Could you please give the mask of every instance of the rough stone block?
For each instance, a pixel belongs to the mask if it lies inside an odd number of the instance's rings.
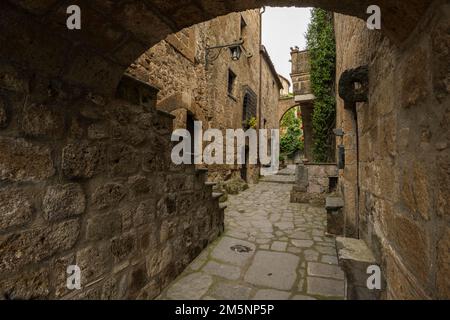
[[[155,220],[157,212],[156,205],[156,200],[154,199],[150,199],[140,203],[136,210],[133,221],[134,221],[134,226],[136,227],[153,222]]]
[[[0,231],[11,227],[23,225],[31,220],[34,210],[29,198],[19,189],[11,188],[2,188],[0,191]]]
[[[43,268],[41,269],[24,272],[18,276],[3,278],[5,279],[0,280],[0,300],[6,299],[7,300],[19,300],[42,299],[48,299],[51,291],[49,269],[47,268]]]
[[[32,104],[25,106],[21,121],[22,129],[26,135],[37,137],[43,137],[60,138],[64,133],[64,117],[61,109],[60,109],[43,104]]]
[[[177,201],[178,203],[177,196],[174,194],[170,194],[165,197],[159,200],[157,204],[157,215],[159,218],[166,219],[177,211]],[[188,202],[183,202],[186,203]]]
[[[80,225],[78,220],[71,220],[50,226],[32,229],[17,233],[6,235],[0,237],[0,255],[2,258],[0,262],[0,272],[8,272],[17,270],[28,264],[42,261],[58,252],[70,249],[76,242],[78,238],[80,230]]]
[[[388,284],[387,289],[387,298],[390,299],[412,300],[416,300],[429,299],[419,288],[419,291],[411,277],[411,275],[398,265],[395,257],[394,259],[389,253],[386,257],[386,279]]]
[[[54,175],[55,171],[50,150],[45,147],[36,146],[22,139],[16,139],[0,137],[0,166],[0,180],[21,181],[42,181]]]
[[[92,202],[94,207],[98,209],[102,209],[111,208],[117,206],[126,195],[127,193],[123,185],[116,183],[109,183],[104,185],[97,188],[94,192]]]
[[[388,236],[392,242],[398,247],[398,253],[402,256],[403,262],[407,264],[413,270],[415,275],[420,281],[425,282],[429,275],[431,264],[429,253],[429,238],[427,235],[425,230],[414,221],[404,216],[398,216],[391,212],[386,223],[388,230]]]
[[[150,193],[151,190],[153,190],[154,186],[151,181],[144,176],[140,175],[136,175],[128,178],[128,184],[130,189],[135,196],[141,195],[143,194]]]
[[[80,185],[76,184],[68,184],[64,185],[57,185],[48,187],[43,200],[43,204],[44,218],[47,220],[58,220],[80,215],[84,212],[86,204],[85,195]]]
[[[114,144],[109,148],[108,153],[109,164],[110,170],[112,175],[117,176],[124,176],[132,174],[139,170],[139,159],[137,153],[133,148],[126,145]]]
[[[136,237],[131,234],[126,234],[112,240],[111,243],[111,248],[113,256],[118,260],[122,260],[126,258],[127,256],[131,255],[136,247]]]
[[[99,244],[88,247],[77,252],[76,259],[76,264],[80,267],[82,276],[81,279],[82,286],[87,286],[91,282],[102,275],[106,274],[110,269],[112,259],[112,255],[110,247],[110,244]]]
[[[67,276],[68,278],[67,270],[67,266],[75,264],[75,255],[76,254],[72,253],[65,256],[61,257],[55,259],[52,266],[52,277],[53,281],[52,282],[55,289],[55,297],[60,298],[67,294],[68,294],[72,291],[67,288]]]
[[[89,178],[93,177],[99,170],[99,165],[101,164],[103,157],[103,152],[98,146],[85,143],[81,143],[79,144],[69,144],[63,149],[62,156],[62,165],[61,165],[64,175],[70,179]]]
[[[160,273],[171,264],[174,258],[172,245],[168,244],[165,247],[157,251],[153,251],[148,257],[146,262],[148,274],[149,277],[152,277]]]
[[[414,50],[410,50],[409,56],[405,60],[401,70],[401,76],[402,81],[401,86],[401,96],[402,100],[401,103],[403,108],[408,108],[419,105],[429,94],[427,82],[429,78],[430,73],[427,67],[427,62],[428,52],[422,47],[418,47]],[[411,65],[417,66],[411,70]]]
[[[87,240],[97,240],[108,239],[120,233],[122,229],[121,220],[119,215],[115,211],[110,213],[102,214],[98,214],[93,217],[87,221],[86,236]]]

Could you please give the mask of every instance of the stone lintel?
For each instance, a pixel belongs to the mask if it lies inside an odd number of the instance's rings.
[[[329,210],[333,211],[338,210],[344,207],[344,202],[342,198],[340,197],[327,197],[326,200],[326,204],[325,206],[327,211]]]
[[[295,102],[297,103],[302,102],[306,102],[315,100],[315,96],[312,94],[307,94],[303,95],[296,95],[294,99]]]

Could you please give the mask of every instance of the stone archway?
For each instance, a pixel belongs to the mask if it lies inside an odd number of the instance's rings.
[[[265,5],[279,6],[320,7],[332,11],[362,18],[367,17],[366,9],[369,5],[378,4],[384,12],[382,32],[395,42],[399,43],[406,39],[431,1],[413,0],[406,3],[401,0],[362,0],[272,0],[258,1],[250,0],[221,2],[213,0],[189,1],[177,2],[136,0],[132,1],[92,1],[80,0],[73,3],[82,6],[83,17],[81,31],[69,31],[66,27],[66,7],[57,1],[31,1],[11,0],[1,2],[0,25],[2,46],[0,50],[0,58],[47,77],[93,90],[97,92],[112,95],[126,68],[150,47],[171,34],[191,25],[233,12],[256,8]]]
[[[297,103],[291,104],[293,103],[288,103],[284,104],[280,100],[281,108],[279,109],[280,117],[280,122],[288,111],[295,107],[300,107],[303,126],[304,146],[304,157],[312,162],[313,135],[312,120],[313,107],[312,103],[302,103],[304,104]]]
[[[346,119],[342,100],[338,104],[338,123],[346,133],[342,143],[348,145],[344,175],[355,185],[348,169],[361,165],[366,178],[361,188],[363,228],[362,233],[384,259],[387,267],[388,298],[448,297],[448,248],[450,234],[446,212],[448,191],[446,142],[435,140],[448,134],[448,75],[448,8],[439,0],[425,19],[421,19],[432,0],[362,0],[252,0],[232,1],[198,0],[171,2],[155,0],[106,1],[73,1],[83,7],[82,31],[68,31],[65,25],[66,9],[57,0],[37,1],[9,0],[0,3],[0,110],[1,112],[0,163],[4,208],[19,214],[2,220],[0,273],[1,289],[15,287],[16,294],[25,292],[29,297],[44,296],[54,291],[56,299],[68,293],[48,272],[53,270],[76,261],[88,268],[90,281],[103,274],[108,275],[105,288],[127,281],[127,297],[152,297],[157,287],[166,285],[184,266],[171,258],[192,259],[223,227],[223,213],[217,203],[204,197],[204,173],[191,168],[179,173],[170,168],[169,135],[172,118],[122,100],[109,103],[126,69],[145,51],[165,37],[186,27],[225,14],[266,5],[283,6],[314,6],[364,19],[368,5],[378,4],[383,10],[383,32],[391,41],[369,43],[376,37],[364,35],[355,20],[343,31],[351,41],[338,48],[338,53],[345,58],[337,62],[338,75],[345,70],[371,62],[371,84],[369,104],[361,109],[362,116],[361,163],[352,158],[352,127]],[[189,222],[199,218],[202,230],[190,225],[176,242],[186,245],[185,251],[176,251],[175,245],[167,241],[171,236],[172,225],[166,220],[158,220],[157,227],[142,228],[156,208],[165,218],[178,209]],[[137,264],[122,264],[130,249],[140,259]],[[154,248],[156,230],[167,246]],[[84,295],[103,297],[102,288],[98,287]],[[197,200],[175,191],[191,192],[195,186]],[[111,274],[113,263],[119,261],[119,274]],[[432,201],[430,186],[437,186],[436,201]],[[414,29],[418,41],[405,41]],[[126,197],[128,207],[119,207],[117,202]],[[139,214],[136,221],[129,221],[132,210]],[[151,101],[155,101],[153,91],[146,88]],[[83,215],[83,210],[89,206],[91,216]],[[163,194],[158,198],[146,198],[159,192]],[[36,284],[33,290],[23,291],[31,284]],[[347,212],[354,211],[346,200]],[[23,203],[21,210],[17,210],[16,203]],[[422,130],[414,130],[420,121]],[[147,262],[142,252],[149,253]],[[148,271],[147,265],[157,266]],[[124,276],[123,265],[129,276]]]

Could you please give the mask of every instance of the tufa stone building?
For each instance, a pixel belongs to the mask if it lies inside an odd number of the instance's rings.
[[[33,1],[9,0],[0,3],[0,209],[0,288],[2,298],[152,298],[205,246],[221,232],[223,215],[209,184],[204,184],[205,172],[189,166],[173,167],[169,158],[172,117],[156,109],[156,91],[143,82],[124,77],[125,70],[148,49],[168,36],[193,25],[223,15],[257,8],[262,5],[285,6],[316,6],[334,12],[337,44],[337,81],[346,70],[367,65],[367,79],[361,78],[367,95],[342,92],[348,103],[338,98],[337,127],[343,129],[342,143],[345,149],[345,168],[340,170],[340,187],[344,200],[345,236],[361,239],[371,250],[381,266],[385,280],[382,298],[394,299],[448,299],[450,295],[450,225],[448,196],[450,183],[449,91],[450,7],[445,0],[379,0],[375,1],[333,0],[278,0],[221,2],[208,0],[173,2],[151,0],[113,1],[73,1],[83,8],[83,25],[80,31],[70,31],[65,27],[66,6],[57,1]],[[87,274],[82,291],[69,293],[65,289],[66,265],[78,263]],[[381,31],[369,31],[365,26],[366,8],[378,4],[384,17]],[[347,84],[358,78],[358,73],[350,72]]]
[[[247,122],[253,117],[257,122],[257,127],[272,129],[278,128],[277,112],[279,93],[282,86],[272,62],[266,50],[261,44],[261,15],[259,10],[251,10],[240,13],[234,13],[196,25],[169,36],[142,55],[128,70],[129,74],[155,87],[161,88],[158,95],[157,108],[177,116],[174,123],[175,128],[193,128],[193,121],[202,121],[204,130],[211,128],[224,130],[229,129],[247,128]],[[231,167],[227,165],[208,165],[210,181],[221,181],[236,177],[255,184],[260,176],[258,166],[248,164]],[[239,42],[243,40],[241,58],[234,62],[231,53],[233,48],[221,47]]]

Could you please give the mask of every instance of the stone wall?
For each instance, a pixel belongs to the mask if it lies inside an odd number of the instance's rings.
[[[369,68],[369,102],[357,105],[357,124],[352,112],[344,108],[343,100],[338,99],[337,114],[337,127],[343,128],[345,135],[336,142],[345,144],[345,169],[340,171],[341,190],[345,200],[346,225],[353,225],[352,230],[347,230],[347,236],[360,237],[366,241],[380,262],[387,285],[383,297],[396,299],[427,298],[450,298],[449,268],[450,228],[449,203],[450,173],[449,169],[450,157],[449,147],[450,141],[449,119],[450,111],[449,82],[450,36],[449,32],[450,6],[443,1],[434,1],[416,29],[402,46],[397,46],[377,32],[368,30],[363,21],[336,13],[335,20],[337,47],[337,78],[344,70],[367,64]],[[359,138],[359,155],[357,151],[357,134]]]
[[[122,99],[109,99],[88,93],[79,88],[66,88],[42,78],[37,85],[29,75],[9,65],[0,64],[0,111],[2,121],[0,140],[0,299],[56,299],[65,298],[114,299],[153,298],[211,241],[223,230],[223,211],[211,196],[211,186],[205,185],[205,173],[196,171],[192,166],[174,166],[170,160],[172,116],[154,110],[154,89],[147,88],[147,95],[136,97],[119,88],[120,96],[148,102],[141,106]],[[66,286],[67,276],[66,270],[69,265],[78,265],[81,269],[81,290],[69,291]],[[48,89],[44,94],[41,85]]]
[[[277,105],[279,94],[279,77],[269,66],[270,62],[261,58],[260,47],[260,17],[259,10],[251,10],[240,13],[234,13],[196,25],[170,36],[150,49],[131,65],[128,72],[141,80],[161,89],[158,96],[158,108],[176,115],[175,128],[186,128],[186,112],[191,113],[195,119],[203,122],[204,130],[211,128],[224,129],[242,128],[244,119],[243,111],[244,97],[247,92],[254,96],[256,105],[255,116],[259,120],[259,108],[261,103],[262,123],[266,120],[266,128],[278,128]],[[207,66],[205,59],[205,48],[237,42],[241,37],[244,41],[244,47],[247,52],[243,52],[239,61],[232,61],[229,49],[222,49],[216,60],[213,59],[220,51],[211,49]],[[210,179],[217,182],[239,174],[240,166],[227,166],[215,165],[208,166]],[[257,182],[259,175],[259,166],[247,165],[247,181]],[[230,69],[236,76],[233,92],[228,94],[228,75]],[[245,55],[251,53],[251,58]]]
[[[276,73],[275,68],[270,58],[269,54],[263,46],[261,55],[262,54],[263,56],[261,68],[261,128],[278,129],[281,119],[278,118],[278,109],[279,105],[280,91],[283,87]]]
[[[304,168],[300,173],[298,168],[296,174],[296,183],[291,193],[291,202],[299,203],[325,204],[325,200],[328,195],[335,191],[330,189],[330,177],[337,177],[338,174],[336,164],[324,164],[305,163],[299,165]]]

